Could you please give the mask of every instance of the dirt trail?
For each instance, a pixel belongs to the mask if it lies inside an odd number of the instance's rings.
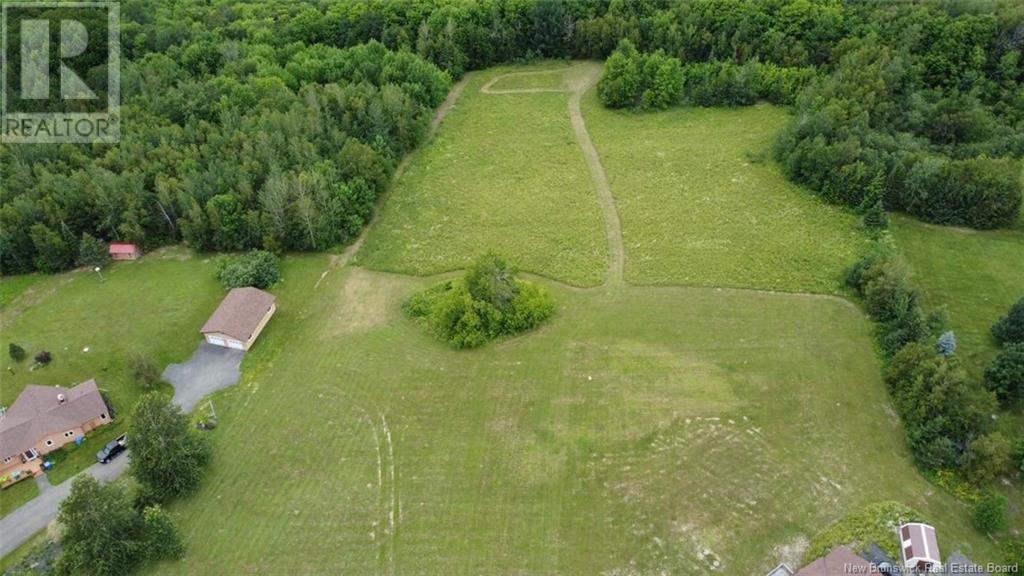
[[[417,149],[405,155],[397,167],[386,190],[377,201],[372,215],[354,242],[347,247],[341,254],[331,258],[330,266],[322,274],[314,286],[316,290],[331,268],[339,268],[347,265],[363,244],[367,235],[379,217],[380,209],[386,201],[391,191],[402,176],[418,150],[428,144],[446,115],[455,104],[466,84],[466,78],[454,84],[445,100],[436,110],[424,139]]]
[[[597,82],[602,65],[594,63],[581,63],[567,68],[510,73],[495,76],[480,88],[481,93],[493,94],[569,93],[568,110],[575,137],[582,152],[592,180],[596,188],[605,223],[609,257],[609,264],[605,285],[612,287],[625,286],[624,275],[625,253],[621,231],[621,225],[616,205],[600,158],[586,128],[580,105],[582,96]],[[496,90],[491,87],[505,77],[544,73],[563,70],[567,76],[563,88],[531,88]]]
[[[622,239],[621,224],[614,198],[598,153],[587,130],[581,110],[581,98],[586,91],[597,82],[601,67],[593,66],[586,66],[586,75],[573,82],[568,105],[570,117],[576,139],[582,151],[592,179],[596,188],[604,217],[609,255],[610,259],[606,285],[615,287],[624,286],[625,251]]]

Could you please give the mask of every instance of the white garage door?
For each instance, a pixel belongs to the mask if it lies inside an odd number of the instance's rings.
[[[227,346],[230,348],[236,349],[240,349],[240,350],[244,349],[244,344],[241,342],[234,340],[227,340]]]
[[[207,336],[207,341],[212,344],[220,346],[227,346],[227,341],[223,338],[212,336]]]

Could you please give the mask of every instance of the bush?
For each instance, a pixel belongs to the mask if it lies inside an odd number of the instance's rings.
[[[838,545],[851,545],[856,551],[872,543],[877,543],[890,556],[899,557],[896,539],[891,536],[898,526],[904,523],[923,520],[920,514],[911,508],[897,502],[888,501],[872,504],[851,513],[812,537],[804,561],[809,562],[822,556]]]
[[[918,465],[927,470],[954,469],[969,465],[980,478],[985,467],[992,464],[986,460],[990,455],[991,442],[978,444],[968,456],[967,449],[973,439],[986,432],[990,421],[989,416],[995,409],[995,397],[980,387],[971,383],[963,369],[955,359],[938,355],[931,347],[916,341],[905,346],[895,354],[886,367],[885,378],[896,407],[903,421],[911,449]]]
[[[940,224],[988,229],[1009,225],[1016,221],[1021,208],[1022,194],[1017,162],[1007,159],[992,159],[983,157],[963,160],[942,160],[930,163],[918,163],[909,173],[900,202],[908,212],[927,221]]]
[[[886,356],[891,356],[907,344],[923,340],[930,335],[930,323],[919,303],[918,293],[910,287],[906,267],[902,261],[890,255],[878,253],[867,256],[854,265],[847,273],[845,281],[863,297],[869,314],[879,325],[879,339]]]
[[[967,478],[979,486],[983,486],[1009,471],[1011,458],[1011,446],[1009,440],[999,432],[993,432],[974,439],[969,443],[964,459]]]
[[[110,260],[109,252],[106,243],[92,236],[87,233],[83,233],[79,246],[79,261],[80,265],[87,266],[91,268],[106,266]]]
[[[226,288],[251,287],[265,289],[271,286],[280,279],[279,258],[270,252],[255,250],[244,255],[222,261],[218,273],[218,278]]]
[[[52,361],[52,356],[50,352],[45,350],[41,351],[35,355],[34,359],[37,364],[44,366],[48,364]]]
[[[982,498],[975,504],[972,515],[973,524],[980,531],[984,533],[989,534],[1005,529],[1006,525],[1006,511],[1008,503],[1007,498],[1001,495],[989,493],[982,496]]]
[[[17,362],[23,361],[26,356],[26,351],[22,347],[15,343],[11,342],[9,345],[9,354],[10,358]]]
[[[1003,317],[992,327],[992,333],[997,342],[1001,344],[1012,343],[1019,343],[1024,342],[1024,297],[1012,305],[1007,314]]]
[[[634,107],[664,109],[680,101],[683,76],[682,65],[678,59],[668,56],[661,50],[648,54],[640,54],[628,39],[624,39],[607,60],[598,84],[598,94],[603,104],[610,108]]]
[[[953,331],[945,331],[939,337],[936,344],[936,351],[941,355],[945,357],[951,356],[955,353],[957,346],[957,342]]]
[[[151,560],[174,559],[180,558],[184,552],[184,547],[179,533],[169,516],[159,505],[145,507],[142,515],[144,524],[145,548],[147,558]]]
[[[985,370],[985,385],[996,394],[1000,401],[1008,404],[1017,403],[1024,400],[1024,342],[1007,345],[1002,349]]]
[[[155,384],[160,381],[161,373],[155,362],[151,358],[140,353],[134,353],[128,357],[127,364],[134,382],[141,385],[145,388],[150,388]]]
[[[515,334],[529,330],[539,325],[553,313],[554,305],[548,293],[540,287],[515,277],[515,271],[501,258],[493,254],[486,254],[478,259],[462,278],[449,281],[414,295],[406,303],[404,308],[411,317],[420,319],[440,338],[459,348],[477,347],[499,336]]]

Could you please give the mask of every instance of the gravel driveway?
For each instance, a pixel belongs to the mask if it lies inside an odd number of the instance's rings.
[[[239,367],[245,351],[216,346],[203,341],[186,363],[178,364],[169,364],[163,373],[163,379],[172,385],[175,391],[172,401],[181,407],[184,412],[190,412],[203,397],[216,391],[232,386],[239,380],[240,374]]]

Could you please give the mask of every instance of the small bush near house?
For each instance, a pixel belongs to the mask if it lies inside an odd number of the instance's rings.
[[[226,288],[251,287],[265,289],[280,280],[279,258],[270,252],[257,250],[241,256],[222,261],[217,277]]]
[[[477,347],[499,336],[516,334],[536,327],[554,312],[554,303],[546,290],[529,282],[517,279],[514,270],[501,258],[493,254],[487,254],[477,260],[463,277],[443,283],[413,296],[405,305],[405,310],[411,317],[420,319],[440,338],[458,348],[470,348]]]
[[[1022,298],[1011,307],[1006,316],[1002,317],[992,328],[992,333],[997,342],[1001,344],[1024,342],[1024,298]]]
[[[87,266],[91,268],[106,266],[110,260],[108,248],[106,243],[94,237],[87,233],[83,233],[79,246],[79,261],[80,265]]]
[[[52,356],[50,352],[45,350],[41,351],[35,355],[34,359],[37,364],[44,366],[48,364],[52,361]]]
[[[985,370],[985,385],[996,394],[1000,401],[1006,404],[1015,404],[1024,400],[1024,342],[1007,345],[1002,349]]]
[[[26,356],[26,351],[22,347],[15,343],[11,342],[9,345],[9,354],[10,358],[17,362],[21,362]]]
[[[1003,530],[1006,526],[1006,511],[1008,502],[1006,497],[998,494],[991,493],[987,493],[975,504],[972,519],[975,527],[980,531],[984,533],[989,534]]]
[[[892,537],[893,532],[899,525],[907,522],[924,520],[915,510],[897,502],[885,501],[872,504],[853,512],[842,518],[813,537],[803,562],[808,563],[826,554],[834,547],[840,545],[851,545],[856,552],[871,543],[877,543],[890,557],[899,557],[896,539]]]
[[[139,353],[134,353],[128,357],[127,365],[134,381],[145,388],[150,388],[160,380],[161,373],[155,362],[149,357]]]

